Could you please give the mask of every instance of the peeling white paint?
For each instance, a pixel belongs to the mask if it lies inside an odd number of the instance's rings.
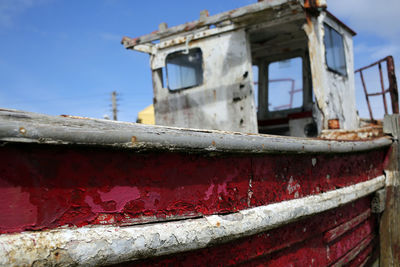
[[[160,67],[168,54],[187,49],[185,43],[178,44],[164,49],[151,57],[153,72],[153,85],[155,101],[154,105],[156,124],[201,129],[213,129],[257,133],[257,123],[253,84],[251,80],[252,74],[251,57],[245,29],[238,29],[234,31],[220,33],[188,44],[188,48],[200,48],[202,52],[203,72],[203,82],[197,86],[177,91],[170,91],[162,80],[162,75],[156,74],[167,69],[154,69],[154,67]]]
[[[295,193],[295,197],[298,197],[298,191],[300,188],[300,184],[296,183],[298,182],[294,180],[292,176],[291,176],[288,183],[287,190],[288,193],[291,194]]]
[[[353,56],[353,47],[352,34],[344,28],[339,26],[337,22],[324,12],[321,12],[320,16],[310,18],[310,23],[304,25],[303,28],[309,39],[308,43],[312,76],[313,89],[319,112],[321,112],[321,122],[316,121],[319,125],[321,123],[322,129],[328,129],[328,120],[333,119],[339,119],[340,129],[353,130],[359,126],[356,108],[355,97],[354,71]],[[331,71],[327,68],[326,61],[324,43],[324,24],[328,24],[342,35],[344,44],[347,75],[343,76],[337,74]]]
[[[385,186],[385,176],[380,176],[371,180],[351,186],[313,196],[258,207],[223,216],[215,215],[203,218],[153,224],[124,227],[108,226],[97,226],[77,228],[62,228],[39,232],[26,232],[15,234],[5,234],[0,236],[0,266],[31,266],[37,264],[64,266],[90,266],[111,264],[203,248],[211,244],[228,241],[233,239],[266,231],[301,218],[346,204],[371,193]]]
[[[314,168],[317,162],[317,159],[316,158],[312,158],[312,165]]]

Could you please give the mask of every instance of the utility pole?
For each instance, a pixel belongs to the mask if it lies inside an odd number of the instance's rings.
[[[113,116],[113,120],[117,120],[117,97],[116,99],[117,94],[116,91],[113,91],[112,94],[112,108]]]

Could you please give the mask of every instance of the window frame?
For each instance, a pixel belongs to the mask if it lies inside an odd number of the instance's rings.
[[[201,48],[199,47],[194,47],[187,50],[183,49],[174,51],[165,56],[165,67],[163,68],[165,72],[165,82],[163,77],[163,83],[164,83],[163,87],[167,88],[169,92],[173,93],[189,89],[198,87],[204,84],[204,66],[203,53]],[[171,55],[175,55],[179,54],[184,55],[189,55],[191,51],[195,51],[196,50],[200,52],[200,67],[201,73],[200,78],[200,82],[197,84],[185,87],[181,87],[176,89],[171,89],[170,86],[170,82],[168,70],[168,59]]]
[[[305,81],[304,68],[305,60],[304,55],[296,53],[297,54],[292,54],[282,57],[282,56],[274,58],[266,62],[265,63],[265,70],[267,74],[266,75],[267,78],[265,82],[267,100],[266,107],[266,111],[268,115],[269,113],[271,117],[272,114],[288,114],[302,111],[304,109],[305,105]],[[269,69],[270,65],[277,62],[294,59],[295,58],[300,58],[301,60],[302,85],[302,102],[301,106],[291,108],[276,110],[271,110],[269,106],[269,98],[270,94],[269,81],[270,76]]]
[[[347,63],[347,57],[346,52],[344,46],[344,35],[340,33],[337,29],[331,25],[325,22],[323,23],[324,29],[324,34],[323,41],[325,53],[325,62],[326,68],[330,71],[343,77],[347,77],[348,76]],[[342,72],[337,70],[333,67],[328,64],[328,58],[327,53],[328,55],[327,44],[328,33],[327,29],[329,29],[329,33],[331,42],[332,44],[333,39],[331,33],[333,32],[340,36],[341,40],[341,48],[343,52],[344,72],[343,74]],[[332,56],[335,58],[335,55]]]

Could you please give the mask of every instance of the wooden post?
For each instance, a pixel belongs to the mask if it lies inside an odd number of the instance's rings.
[[[391,148],[389,165],[385,171],[386,175],[386,203],[385,210],[382,214],[380,222],[380,266],[400,266],[400,180],[399,167],[400,151],[399,147],[400,131],[400,114],[395,114],[393,115],[386,115],[384,119],[384,132],[392,135],[394,141]]]

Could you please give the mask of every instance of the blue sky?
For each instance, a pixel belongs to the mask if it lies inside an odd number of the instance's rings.
[[[98,118],[102,118],[106,114],[111,115],[111,93],[114,89],[119,95],[119,120],[136,121],[137,112],[152,103],[152,87],[148,55],[124,49],[120,42],[123,35],[134,37],[149,33],[157,29],[159,23],[164,22],[171,26],[198,19],[200,11],[205,9],[209,10],[210,15],[256,2],[248,0],[214,1],[209,0],[197,1],[147,1],[111,0],[0,0],[0,107],[24,110],[54,115],[66,114]],[[328,1],[328,8],[358,33],[354,40],[355,56],[355,66],[359,67],[392,53],[400,69],[400,17],[397,13],[400,8],[400,0],[385,0],[385,6],[374,0]]]

